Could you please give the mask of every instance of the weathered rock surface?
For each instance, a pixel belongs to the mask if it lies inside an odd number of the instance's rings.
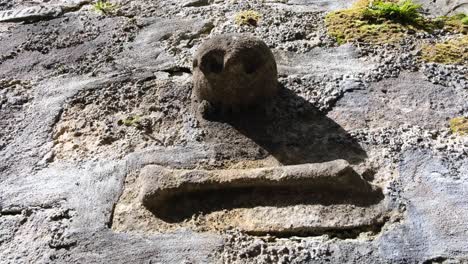
[[[31,5],[24,6],[11,10],[0,10],[0,22],[23,22],[21,21],[31,22],[44,19],[51,19],[59,16],[66,12],[72,11],[78,9],[85,4],[90,3],[90,0],[71,0],[67,1],[52,1],[47,4]]]
[[[468,251],[465,241],[467,228],[466,223],[462,218],[467,215],[468,206],[457,198],[466,195],[467,189],[467,173],[468,163],[466,158],[455,162],[450,161],[443,157],[434,156],[426,151],[415,150],[405,152],[399,168],[403,189],[403,197],[408,200],[407,216],[401,225],[395,227],[382,235],[378,242],[379,248],[393,260],[399,262],[411,259],[428,259],[433,262],[462,263],[468,261],[467,255]],[[407,243],[408,247],[396,247],[394,243]],[[457,173],[453,172],[453,166],[457,168]],[[456,258],[456,256],[462,256],[461,260]]]
[[[289,10],[293,10],[301,12],[314,11],[331,11],[339,9],[344,9],[349,7],[353,3],[345,0],[337,0],[333,1],[325,0],[289,0],[285,1],[270,1],[277,5],[279,4],[273,2],[279,2],[283,5],[286,5],[282,8]]]
[[[125,67],[129,66],[152,71],[165,71],[175,70],[182,65],[178,65],[175,57],[171,49],[175,48],[165,44],[163,41],[178,45],[170,42],[176,42],[183,47],[187,48],[193,45],[193,39],[206,35],[210,31],[213,26],[209,20],[195,19],[178,19],[155,18],[151,19],[145,19],[140,22],[145,25],[144,29],[139,32],[134,41],[126,45],[122,58],[117,61],[120,64]]]
[[[418,0],[414,2],[417,2],[421,4],[422,4],[425,9],[429,11],[432,15],[438,16],[453,15],[461,13],[465,13],[465,15],[468,11],[468,2],[464,0],[437,0],[433,1],[429,0]]]
[[[411,123],[430,129],[439,129],[447,126],[447,120],[464,112],[467,106],[468,98],[467,93],[455,88],[446,87],[439,85],[433,84],[425,80],[422,74],[416,73],[404,73],[397,79],[389,79],[370,85],[367,91],[361,89],[349,92],[338,102],[336,106],[328,115],[338,122],[339,124],[348,129],[363,127],[378,128],[401,125]],[[348,117],[344,117],[343,112],[353,112],[352,118]]]
[[[282,51],[275,51],[275,56],[278,63],[278,70],[280,75],[312,74],[315,76],[322,76],[326,75],[333,76],[347,74],[349,75],[362,73],[369,71],[375,67],[374,63],[360,59],[356,51],[356,48],[350,45],[343,45],[339,47],[327,49],[320,48],[316,48],[304,54],[299,54]],[[346,60],[346,64],[342,62]]]
[[[408,35],[400,45],[338,44],[327,35],[323,19],[327,11],[348,7],[352,1],[153,1],[111,1],[119,7],[105,16],[84,1],[50,0],[46,1],[0,0],[1,14],[9,11],[61,7],[59,16],[21,17],[15,21],[0,22],[0,263],[386,263],[468,263],[467,230],[468,138],[452,132],[448,127],[448,119],[468,114],[467,66],[426,63],[418,59],[419,44],[440,42],[455,35],[447,32]],[[220,34],[250,34],[262,39],[272,51],[278,64],[279,92],[265,108],[255,108],[223,120],[198,120],[190,110],[194,56],[201,43]],[[277,176],[283,169],[307,167],[311,163],[332,162],[338,159],[345,160],[356,174],[350,178],[378,190],[362,196],[340,192],[312,192],[308,185],[286,184],[281,190],[262,187],[232,188],[228,179],[239,179],[264,173],[270,168]],[[164,172],[172,182],[195,171],[204,180],[213,178],[222,191],[184,192],[168,197],[169,212],[183,211],[179,218],[162,219],[160,211],[149,211],[139,200],[144,174],[153,171]],[[437,1],[421,1],[432,16],[462,12],[466,1]],[[235,25],[234,18],[237,12],[253,9],[262,15],[257,27]]]
[[[59,16],[63,12],[61,7],[59,6],[46,7],[42,6],[35,7],[31,7],[23,9],[16,10],[0,11],[0,22],[10,22],[25,21],[29,21],[38,20],[42,18],[51,18]]]

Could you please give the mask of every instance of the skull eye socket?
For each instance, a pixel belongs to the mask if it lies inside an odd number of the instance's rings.
[[[254,63],[244,63],[244,69],[247,74],[251,74],[255,72],[257,68],[257,65]]]
[[[222,72],[224,67],[224,58],[225,52],[222,50],[213,50],[202,56],[200,68],[205,74],[209,73],[213,73],[218,74]]]

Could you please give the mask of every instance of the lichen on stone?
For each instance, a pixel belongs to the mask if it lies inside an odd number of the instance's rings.
[[[468,135],[468,118],[463,116],[461,117],[452,118],[449,123],[450,123],[450,126],[452,133],[462,135]]]
[[[429,30],[434,27],[432,22],[423,18],[418,11],[419,6],[407,0],[397,3],[393,1],[380,1],[358,0],[351,8],[332,12],[326,16],[325,21],[329,35],[335,38],[339,44],[356,41],[361,42],[377,44],[386,43],[395,43],[399,41],[409,32],[414,32],[422,30]]]
[[[108,14],[116,10],[117,6],[118,5],[113,4],[106,0],[99,0],[93,5],[93,9],[97,12],[103,14]]]
[[[427,62],[432,62],[446,64],[464,64],[468,63],[468,35],[464,35],[461,37],[452,39],[441,43],[431,44],[427,44],[423,46],[421,53],[422,59]]]
[[[262,16],[261,15],[259,12],[252,10],[245,10],[236,14],[235,19],[236,24],[241,25],[248,25],[256,27],[258,24]]]
[[[136,115],[134,116],[129,116],[129,117],[124,119],[120,121],[123,125],[128,126],[134,126],[140,122],[141,118],[140,116]]]

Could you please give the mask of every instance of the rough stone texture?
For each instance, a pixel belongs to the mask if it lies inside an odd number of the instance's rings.
[[[281,7],[287,10],[293,10],[297,12],[312,11],[331,11],[339,9],[343,9],[347,8],[351,6],[352,2],[344,0],[337,0],[333,1],[325,0],[287,0],[285,1],[270,1],[272,5],[285,5]]]
[[[186,1],[125,0],[111,1],[120,7],[114,14],[102,15],[84,1],[46,1],[0,0],[0,12],[58,5],[64,11],[57,17],[40,17],[38,21],[0,22],[0,263],[338,263],[468,263],[467,229],[468,138],[451,133],[447,123],[450,118],[468,115],[467,66],[423,63],[418,56],[419,44],[443,41],[454,36],[450,31],[408,35],[400,45],[375,46],[364,43],[352,43],[340,46],[326,34],[323,18],[327,12],[350,5],[351,1]],[[303,203],[307,196],[276,192],[270,196],[286,206],[262,205],[258,195],[243,195],[249,206],[198,214],[191,212],[184,221],[172,222],[158,218],[138,202],[141,186],[140,172],[159,167],[172,173],[198,171],[212,176],[221,171],[252,171],[334,161],[338,159],[346,160],[357,174],[382,192],[376,202],[359,206],[348,203],[319,204]],[[251,34],[265,41],[278,62],[279,90],[268,106],[233,115],[222,122],[196,119],[190,110],[193,56],[202,42],[218,34]],[[432,15],[460,12],[466,1],[421,1]],[[238,12],[251,9],[263,15],[257,27],[235,25],[234,18]],[[308,229],[278,232],[288,222]]]
[[[40,6],[36,7],[31,7],[23,9],[17,10],[0,11],[0,22],[7,22],[28,21],[39,20],[45,18],[51,18],[56,17],[62,14],[62,10],[59,6],[53,7],[49,7]]]
[[[194,45],[190,43],[194,39],[207,35],[213,26],[210,21],[197,19],[172,19],[150,18],[141,21],[139,26],[145,26],[137,36],[133,42],[126,44],[122,58],[116,61],[124,67],[130,66],[152,71],[177,70],[178,64],[172,50],[176,48],[172,45],[164,45],[163,40],[167,41],[182,42],[181,46]]]
[[[200,102],[205,100],[214,105],[219,105],[223,107],[233,108],[257,104],[276,95],[278,91],[276,63],[272,53],[264,42],[251,36],[241,35],[220,35],[212,38],[201,44],[196,53],[193,60],[193,76],[194,88],[193,92],[195,99]]]
[[[339,101],[334,109],[328,115],[345,128],[350,129],[361,127],[378,128],[393,126],[397,126],[410,123],[417,124],[428,129],[440,129],[448,126],[447,120],[454,116],[458,116],[466,110],[468,99],[467,93],[458,89],[433,84],[425,80],[421,73],[404,73],[397,79],[389,79],[370,85],[367,91],[359,89],[348,93]],[[341,114],[346,111],[353,112],[352,117],[345,117]],[[448,100],[445,98],[453,98]]]
[[[356,48],[351,45],[341,45],[343,46],[328,49],[316,48],[307,53],[299,54],[282,51],[276,51],[275,56],[278,62],[279,74],[282,75],[292,75],[299,74],[303,75],[313,73],[314,76],[319,76],[328,75],[332,76],[337,75],[362,73],[370,70],[375,66],[372,62],[364,61],[357,56]],[[341,63],[345,61],[348,63]]]
[[[0,22],[31,22],[39,20],[45,20],[54,18],[59,16],[66,12],[73,11],[78,9],[85,4],[90,3],[90,0],[70,0],[66,1],[46,1],[49,3],[47,5],[38,3],[31,5],[31,3],[24,3],[27,5],[19,5],[22,7],[10,10],[4,10],[3,12],[0,7]]]
[[[378,242],[385,255],[388,251],[394,261],[401,261],[415,259],[430,259],[449,262],[462,263],[467,261],[468,249],[465,242],[467,228],[466,223],[462,222],[460,216],[467,215],[467,204],[459,202],[459,197],[466,194],[467,165],[466,158],[456,163],[458,173],[452,174],[449,161],[443,157],[434,157],[425,151],[417,150],[405,152],[402,157],[402,161],[399,166],[401,183],[404,187],[403,197],[408,200],[408,215],[401,225],[382,235]],[[406,243],[408,247],[401,247],[397,248],[387,241]],[[456,255],[463,256],[460,260],[456,260]]]
[[[438,16],[448,15],[452,15],[460,13],[465,13],[465,15],[468,11],[468,2],[464,0],[434,0],[436,1],[428,0],[418,0],[414,2],[417,2],[421,4],[422,4],[425,9],[433,15]]]

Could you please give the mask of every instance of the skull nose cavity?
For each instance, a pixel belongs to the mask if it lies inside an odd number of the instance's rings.
[[[244,58],[243,63],[244,70],[246,74],[253,74],[259,68],[259,64],[258,57],[247,57],[249,58]]]
[[[225,51],[221,50],[214,50],[210,51],[202,57],[200,67],[202,71],[206,74],[212,73],[217,74],[221,73],[223,71],[224,65],[224,61]]]
[[[250,75],[256,72],[262,65],[264,60],[262,54],[260,53],[256,50],[245,50],[242,55],[241,53],[240,60],[240,61],[244,71],[247,75]]]

